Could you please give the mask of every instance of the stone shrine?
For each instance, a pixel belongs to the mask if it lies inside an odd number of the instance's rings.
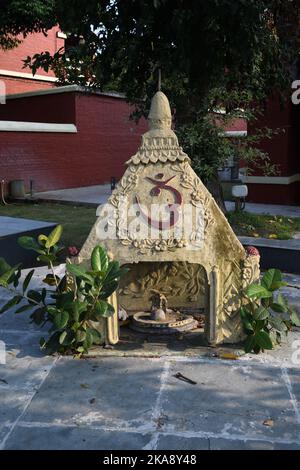
[[[141,311],[149,311],[153,292],[159,292],[168,299],[168,306],[187,315],[202,312],[205,317],[204,333],[209,344],[237,343],[244,338],[239,311],[241,304],[240,291],[259,277],[259,256],[245,251],[212,196],[192,169],[189,158],[179,145],[177,137],[171,127],[172,121],[168,98],[159,90],[153,97],[149,117],[149,131],[142,136],[142,143],[136,154],[128,161],[125,173],[110,197],[107,204],[101,207],[100,214],[78,257],[78,263],[86,263],[94,246],[100,244],[106,248],[110,256],[129,268],[129,272],[122,280],[118,291],[113,301],[132,315]],[[118,340],[118,313],[106,320],[106,341],[115,344]]]

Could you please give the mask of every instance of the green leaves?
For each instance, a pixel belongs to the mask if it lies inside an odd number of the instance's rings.
[[[265,349],[269,350],[273,349],[273,345],[268,333],[266,331],[262,330],[258,332],[257,332],[255,336],[255,340],[259,347],[264,350]]]
[[[61,237],[63,230],[63,229],[62,225],[57,225],[47,238],[47,241],[45,238],[45,247],[49,249],[50,248],[57,244]]]
[[[90,283],[93,283],[93,277],[89,274],[87,272],[83,266],[77,265],[71,263],[67,263],[66,266],[68,272],[76,277],[80,279],[82,279]]]
[[[8,266],[8,269],[1,274],[0,279],[0,286],[7,288],[11,282],[12,283],[17,284],[15,281],[19,278],[20,274],[20,265],[14,267],[10,267],[7,263],[6,265],[6,269]],[[5,265],[3,262],[2,264],[2,268],[3,270]]]
[[[105,318],[112,316],[114,313],[114,309],[112,305],[107,302],[103,300],[100,300],[96,303],[95,308],[95,313],[97,317],[107,317]]]
[[[270,315],[269,310],[262,306],[261,306],[255,311],[254,316],[255,320],[260,320],[260,321],[268,319]]]
[[[259,284],[252,284],[248,286],[246,290],[246,295],[250,298],[255,298],[259,299],[264,298],[268,298],[272,297],[272,292],[270,292],[263,286]]]
[[[32,269],[27,275],[25,278],[24,282],[23,283],[23,293],[25,293],[29,285],[31,280],[34,273],[34,269]]]
[[[4,258],[0,257],[0,276],[1,276],[5,273],[9,271],[12,267],[6,262]]]
[[[253,317],[249,311],[244,307],[243,306],[240,310],[241,320],[242,318],[243,325],[246,331],[251,332],[253,332],[255,323]]]
[[[58,242],[62,232],[61,226],[57,226],[48,237],[40,234],[37,241],[30,237],[21,237],[20,245],[27,249],[35,250],[38,254],[38,259],[47,263],[51,270],[42,281],[48,287],[37,290],[29,287],[34,274],[33,269],[28,272],[23,282],[21,291],[16,293],[0,310],[0,314],[26,300],[26,304],[19,307],[15,312],[20,314],[29,310],[33,310],[30,316],[31,321],[40,327],[50,323],[49,338],[41,338],[41,345],[47,352],[70,353],[80,354],[87,353],[92,344],[100,344],[102,340],[100,332],[93,326],[99,324],[99,330],[105,327],[105,319],[114,314],[114,307],[106,300],[117,288],[120,277],[124,271],[120,267],[117,261],[110,262],[105,249],[99,246],[95,247],[91,256],[91,270],[82,265],[67,263],[66,269],[69,274],[61,278],[54,274],[52,264],[56,263],[56,255],[59,251]],[[5,260],[0,258],[0,285],[9,286],[18,286],[21,273],[20,266],[11,267]]]
[[[281,287],[286,285],[286,283],[282,281],[282,274],[280,270],[276,269],[269,269],[264,275],[261,280],[261,285],[266,289],[269,291],[273,291],[278,289]]]
[[[22,299],[22,296],[18,295],[16,295],[5,304],[0,310],[0,314],[4,314],[3,313],[11,308],[16,305],[20,303]]]
[[[19,237],[18,242],[19,245],[23,248],[27,250],[32,250],[38,253],[43,254],[43,252],[40,246],[36,240],[32,237],[26,236],[21,236],[23,237]]]
[[[57,311],[54,316],[54,317],[53,321],[56,328],[60,330],[64,328],[65,328],[68,323],[69,319],[69,315],[68,312],[64,311]]]
[[[244,329],[248,337],[245,343],[245,352],[249,352],[254,351],[256,354],[265,349],[272,349],[274,344],[279,344],[282,338],[293,325],[300,326],[300,319],[296,310],[289,306],[287,299],[279,292],[275,301],[275,292],[286,284],[282,279],[282,273],[277,269],[270,269],[263,276],[260,283],[251,284],[245,291],[245,305],[240,309],[240,313]]]
[[[106,251],[101,246],[97,246],[92,250],[91,261],[92,269],[95,271],[107,271],[108,265],[109,260]]]
[[[289,311],[290,313],[290,320],[292,324],[298,327],[300,327],[300,319],[296,308],[294,307],[290,307]]]

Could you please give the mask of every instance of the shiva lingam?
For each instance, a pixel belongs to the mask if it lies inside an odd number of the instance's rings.
[[[144,333],[159,334],[173,334],[190,330],[197,328],[198,323],[192,316],[186,315],[177,310],[173,310],[169,308],[166,296],[158,291],[154,291],[150,298],[151,306],[150,311],[141,311],[133,315],[132,322],[130,326],[133,330]]]

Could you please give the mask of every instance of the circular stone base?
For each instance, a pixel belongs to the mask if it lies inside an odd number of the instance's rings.
[[[190,330],[197,328],[198,324],[196,320],[192,316],[184,315],[179,312],[175,312],[167,315],[167,319],[164,321],[157,321],[151,320],[151,312],[139,312],[133,315],[131,325],[130,323],[130,328],[138,332],[146,333],[151,334],[174,334]]]

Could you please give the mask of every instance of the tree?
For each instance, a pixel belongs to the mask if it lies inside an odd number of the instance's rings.
[[[32,58],[28,57],[25,63],[35,72],[41,67],[46,70],[53,69],[63,84],[75,83],[104,90],[114,88],[124,92],[130,102],[136,105],[135,118],[145,114],[149,108],[149,100],[156,89],[158,68],[162,70],[162,88],[170,99],[175,115],[176,129],[186,136],[184,143],[191,154],[196,170],[205,181],[212,180],[216,183],[217,169],[230,152],[237,152],[244,158],[251,157],[252,165],[256,159],[265,159],[265,155],[253,150],[252,141],[237,141],[229,143],[221,134],[220,127],[238,114],[253,118],[253,110],[249,109],[249,103],[258,103],[274,90],[287,88],[291,75],[291,65],[299,51],[298,29],[300,13],[300,0],[108,0],[83,2],[78,0],[13,0],[2,2],[4,13],[0,19],[0,37],[13,37],[22,32],[26,35],[30,31],[45,31],[56,24],[69,36],[68,47],[52,55],[47,51],[43,51]],[[220,115],[217,120],[211,118],[211,112],[216,107],[225,109],[227,115]]]

